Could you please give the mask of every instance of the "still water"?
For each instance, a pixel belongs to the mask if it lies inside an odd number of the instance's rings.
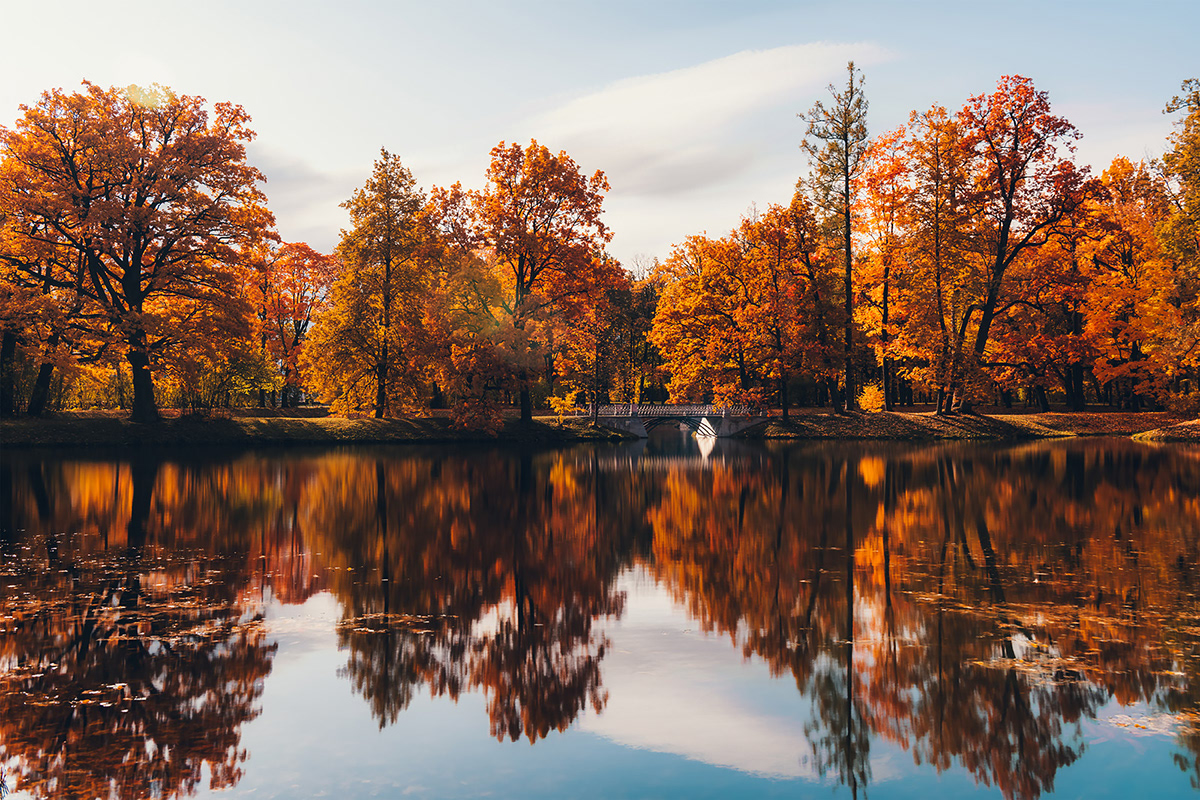
[[[1200,451],[1113,440],[1076,440],[1013,446],[707,443],[674,435],[644,443],[529,452],[499,449],[377,448],[239,453],[4,454],[0,460],[0,760],[10,797],[703,797],[1200,797]]]

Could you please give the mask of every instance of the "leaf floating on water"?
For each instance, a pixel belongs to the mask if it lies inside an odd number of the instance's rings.
[[[1122,714],[1109,717],[1106,721],[1117,727],[1123,728],[1136,735],[1173,735],[1177,727],[1187,722],[1187,715],[1162,713],[1146,716],[1134,716]]]

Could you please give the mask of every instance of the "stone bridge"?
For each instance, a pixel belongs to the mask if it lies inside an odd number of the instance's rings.
[[[646,438],[649,430],[666,425],[683,425],[690,429],[699,437],[728,437],[764,422],[766,418],[747,406],[614,404],[599,406],[598,421],[608,427]],[[588,408],[585,412],[590,415],[592,409]]]

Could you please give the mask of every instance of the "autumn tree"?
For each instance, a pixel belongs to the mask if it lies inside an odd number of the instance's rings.
[[[1200,279],[1200,80],[1192,78],[1183,82],[1181,95],[1174,97],[1165,109],[1166,113],[1185,112],[1185,116],[1176,122],[1176,130],[1170,137],[1171,148],[1163,157],[1163,165],[1173,206],[1171,218],[1162,227],[1162,239],[1178,263],[1185,265],[1190,277],[1194,280]]]
[[[45,296],[30,279],[27,260],[16,253],[7,226],[0,226],[0,418],[15,417],[17,406],[17,377],[19,354],[28,348],[27,334],[45,313]]]
[[[312,332],[306,374],[323,397],[345,410],[371,404],[377,419],[417,402],[427,377],[424,353],[424,302],[429,284],[429,252],[433,234],[424,210],[426,198],[398,157],[383,149],[370,178],[343,205],[350,213],[351,229],[343,231],[337,254],[344,270],[331,289],[330,308]]]
[[[948,412],[961,370],[962,353],[969,322],[963,285],[967,212],[962,201],[967,181],[967,152],[963,146],[963,134],[958,120],[939,105],[927,111],[910,115],[907,149],[912,192],[904,209],[907,231],[904,243],[905,272],[900,278],[900,302],[904,323],[898,330],[899,349],[910,359],[909,375],[936,388],[936,407],[939,414]]]
[[[317,252],[305,243],[288,243],[278,248],[272,248],[256,265],[255,287],[260,327],[260,341],[264,350],[278,363],[282,379],[281,406],[285,408],[296,403],[300,384],[299,361],[314,315],[319,315],[325,306],[337,265],[335,258]]]
[[[615,402],[645,403],[660,388],[661,379],[657,370],[662,358],[648,337],[653,321],[661,289],[658,281],[638,265],[636,256],[633,273],[624,275],[625,284],[609,295],[613,302],[612,324],[610,333],[613,365],[610,391]],[[640,273],[642,278],[635,277]]]
[[[812,161],[812,179],[822,209],[830,218],[838,232],[844,259],[844,356],[843,361],[844,409],[849,412],[856,408],[857,398],[853,365],[853,242],[852,219],[857,192],[856,184],[868,140],[866,121],[868,106],[863,90],[863,78],[852,61],[847,64],[847,81],[845,89],[838,93],[832,84],[828,88],[832,98],[829,106],[818,100],[803,117],[809,124],[803,146]]]
[[[841,321],[825,250],[826,240],[806,195],[798,191],[788,207],[773,205],[749,215],[722,239],[693,235],[674,247],[670,257],[657,268],[654,278],[663,285],[648,338],[661,351],[673,398],[699,399],[710,396],[718,403],[736,402],[763,405],[775,398],[786,416],[792,400],[789,387],[798,376],[811,377],[824,392],[836,371],[834,367],[841,350],[831,333]]]
[[[895,402],[893,352],[895,297],[897,274],[903,267],[903,245],[907,210],[911,202],[912,191],[907,163],[906,128],[901,128],[876,137],[869,143],[863,158],[861,195],[864,208],[864,230],[869,249],[864,265],[867,305],[872,318],[868,328],[876,332],[877,350],[882,369],[882,382],[885,410],[891,411]]]
[[[626,352],[625,337],[629,336],[633,313],[633,296],[627,277],[614,260],[607,264],[597,264],[594,268],[595,276],[605,278],[603,283],[597,281],[570,317],[570,322],[559,326],[556,338],[561,344],[555,368],[568,395],[582,391],[591,403],[593,420],[598,419],[600,401],[608,395],[618,377],[622,359]]]
[[[702,236],[689,236],[684,242],[674,245],[669,257],[657,267],[655,275],[663,287],[649,336],[652,343],[663,353],[665,370],[670,374],[669,388],[671,401],[701,396],[711,384],[712,363],[707,356],[709,337],[713,322],[704,290],[703,276],[706,268],[709,239]]]
[[[761,373],[757,347],[758,331],[744,287],[749,276],[746,254],[734,233],[718,239],[694,235],[675,247],[659,273],[666,284],[651,333],[652,340],[667,354],[666,365],[671,375],[670,391],[672,400],[700,400],[710,397],[717,403],[747,401],[751,392],[759,388]]]
[[[132,372],[134,392],[132,418],[143,422],[157,417],[152,371],[172,351],[211,336],[214,328],[230,330],[230,339],[244,333],[248,313],[240,288],[241,248],[266,235],[272,222],[257,184],[264,176],[246,162],[246,144],[253,138],[247,114],[238,106],[219,102],[210,113],[203,98],[177,95],[166,87],[106,89],[84,81],[82,92],[48,91],[36,106],[22,106],[14,129],[1,131],[0,215],[15,218],[22,247],[63,248],[77,257],[84,273],[73,289],[99,308],[104,334],[123,350]]]
[[[26,380],[22,398],[29,416],[40,416],[47,408],[52,377],[57,370],[74,365],[79,359],[82,340],[88,338],[92,347],[89,360],[97,360],[104,355],[104,346],[96,347],[95,337],[86,337],[84,329],[90,315],[84,312],[86,298],[76,289],[85,274],[78,253],[55,243],[31,241],[22,228],[26,221],[12,214],[0,222],[0,284],[5,300],[0,315],[4,329],[0,373],[0,416],[13,416],[19,353],[24,373],[32,373],[32,383]]]
[[[1096,378],[1115,389],[1114,399],[1122,406],[1139,409],[1146,401],[1166,399],[1168,378],[1187,362],[1187,347],[1195,348],[1196,335],[1188,336],[1186,313],[1176,301],[1180,290],[1174,261],[1168,257],[1156,232],[1170,215],[1167,185],[1146,166],[1118,157],[1101,176],[1099,186],[1087,204],[1086,235],[1082,248],[1089,280],[1085,309],[1086,329],[1100,356],[1096,365]]]
[[[735,317],[746,336],[745,349],[758,368],[761,392],[757,398],[752,395],[743,397],[743,401],[763,403],[772,395],[780,405],[784,417],[788,416],[790,401],[789,386],[793,377],[800,371],[813,366],[815,350],[819,350],[819,335],[815,328],[819,314],[815,310],[817,288],[811,273],[812,256],[803,229],[802,208],[795,203],[789,208],[773,204],[760,213],[747,217],[731,235],[740,255],[741,269],[734,276]]]
[[[989,348],[991,376],[1001,388],[1001,400],[1009,405],[1013,389],[1022,388],[1029,392],[1042,411],[1050,411],[1047,390],[1060,384],[1072,411],[1084,411],[1084,377],[1090,372],[1096,353],[1084,322],[1092,305],[1107,302],[1092,281],[1087,257],[1088,231],[1083,224],[1066,225],[1056,239],[1031,251],[1013,265],[1008,278],[1010,289],[996,319]]]
[[[1029,79],[1018,76],[1004,76],[993,93],[971,97],[958,116],[970,158],[971,184],[964,198],[972,224],[972,236],[981,281],[971,309],[980,312],[973,348],[975,359],[983,360],[995,316],[1000,307],[1007,271],[1022,254],[1047,243],[1060,233],[1060,228],[1082,201],[1086,170],[1079,170],[1070,159],[1058,157],[1060,147],[1072,152],[1079,132],[1065,119],[1051,114],[1048,93],[1036,90]]]
[[[1200,80],[1193,78],[1183,82],[1181,95],[1175,97],[1166,107],[1166,113],[1184,112],[1185,116],[1176,122],[1176,130],[1170,138],[1171,148],[1163,157],[1162,161],[1171,208],[1170,213],[1158,229],[1163,248],[1176,266],[1178,286],[1172,305],[1181,311],[1187,345],[1180,349],[1180,360],[1194,381],[1200,371]]]
[[[675,246],[657,274],[665,284],[650,337],[665,355],[666,366],[671,375],[670,394],[673,400],[712,398],[716,403],[745,402],[753,396],[761,400],[762,367],[759,348],[760,328],[749,285],[756,284],[748,255],[735,231],[724,237],[692,236]]]
[[[476,244],[490,251],[503,289],[500,311],[513,333],[511,337],[523,422],[532,420],[531,382],[533,368],[530,355],[539,346],[532,325],[540,314],[569,311],[571,305],[591,290],[598,256],[612,235],[600,219],[603,194],[609,187],[603,172],[597,171],[587,178],[564,151],[556,155],[532,139],[528,147],[502,142],[492,150],[486,188],[470,195],[474,221],[472,233]]]

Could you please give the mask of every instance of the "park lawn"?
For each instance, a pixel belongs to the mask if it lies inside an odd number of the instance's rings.
[[[815,412],[804,410],[787,418],[772,417],[765,425],[746,432],[747,438],[864,439],[925,441],[930,440],[1001,440],[1036,439],[1095,435],[1128,436],[1158,429],[1174,431],[1174,427],[1186,420],[1187,416],[1163,412],[1058,412],[1014,414],[1003,409],[993,409],[994,413],[959,414],[940,417],[930,412],[893,412],[841,414],[830,411]]]
[[[485,442],[521,442],[539,444],[579,441],[627,439],[629,435],[591,424],[587,419],[566,419],[561,426],[554,418],[535,419],[529,426],[508,418],[497,434],[455,428],[446,417],[373,419],[326,416],[243,415],[239,414],[213,416],[167,415],[154,423],[132,423],[122,414],[106,412],[65,412],[38,419],[24,418],[0,421],[0,443],[5,447],[34,447],[217,446]]]
[[[121,411],[60,412],[41,419],[0,420],[0,445],[5,447],[254,446],[406,443],[504,442],[546,445],[583,441],[620,441],[630,435],[590,423],[587,418],[540,417],[527,426],[510,417],[496,434],[456,428],[446,416],[378,419],[329,416],[322,408],[287,410],[239,409],[210,416],[184,415],[168,412],[157,423],[132,424]],[[941,440],[1016,440],[1098,435],[1132,436],[1148,441],[1200,441],[1200,421],[1167,412],[1095,412],[999,413],[938,416],[931,413],[900,412],[841,414],[822,409],[800,409],[786,419],[776,416],[742,434],[740,438],[932,441]]]

